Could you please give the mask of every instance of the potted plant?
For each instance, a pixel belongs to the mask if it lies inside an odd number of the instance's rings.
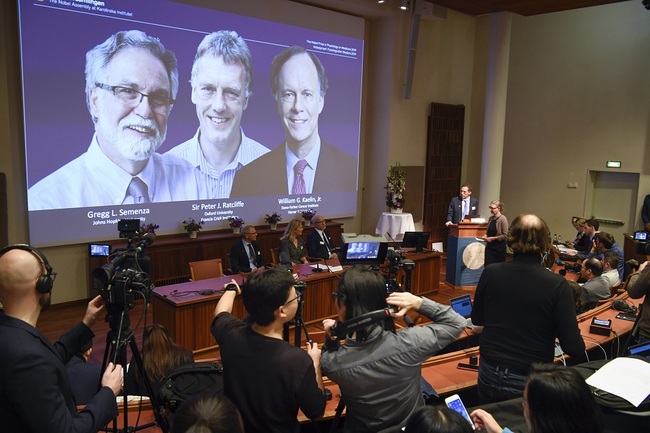
[[[307,209],[306,211],[302,211],[301,214],[305,222],[305,225],[308,226],[311,224],[311,220],[317,212],[312,209]]]
[[[198,221],[198,222],[194,219],[192,218],[187,219],[189,220],[185,220],[182,222],[183,228],[184,230],[189,233],[189,237],[193,239],[197,237],[198,232],[202,229],[203,223],[203,221]]]
[[[276,230],[278,222],[282,220],[282,217],[276,212],[275,212],[270,215],[268,214],[265,215],[265,222],[269,224],[271,229],[272,230]]]
[[[244,223],[244,221],[241,217],[235,216],[233,217],[228,217],[229,224],[232,229],[234,234],[239,234]]]
[[[404,195],[406,180],[406,175],[404,170],[398,162],[394,166],[390,166],[387,177],[387,182],[385,187],[386,191],[386,204],[392,213],[400,213],[403,211],[404,201]]]

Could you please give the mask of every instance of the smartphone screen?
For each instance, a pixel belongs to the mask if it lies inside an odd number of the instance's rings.
[[[593,323],[602,326],[611,326],[611,324],[610,320],[603,319],[593,318]]]
[[[461,399],[458,394],[455,394],[446,398],[445,401],[446,405],[451,409],[459,413],[469,422],[473,429],[476,429]]]

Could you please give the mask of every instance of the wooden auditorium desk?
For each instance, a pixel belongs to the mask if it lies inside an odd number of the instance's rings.
[[[194,351],[214,346],[215,342],[210,332],[210,327],[214,314],[214,309],[221,295],[215,291],[222,289],[232,278],[240,285],[245,275],[233,275],[158,287],[154,289],[152,299],[153,321],[166,327],[176,342],[186,348]],[[293,265],[293,273],[307,285],[303,298],[304,303],[303,318],[304,323],[316,322],[335,315],[336,310],[330,294],[335,291],[341,272],[328,272],[322,263],[318,266],[326,271],[315,272],[316,264]],[[414,261],[416,265],[411,277],[412,292],[416,294],[437,293],[439,283],[441,253],[409,253],[404,256]],[[232,311],[236,317],[243,318],[246,314],[241,298],[237,297]],[[404,283],[404,271],[400,269],[397,278],[398,282]],[[337,259],[326,261],[332,267],[340,265]]]

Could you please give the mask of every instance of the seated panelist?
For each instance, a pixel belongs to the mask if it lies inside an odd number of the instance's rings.
[[[247,273],[264,266],[264,260],[257,240],[257,233],[256,228],[252,225],[245,225],[241,233],[242,238],[232,246],[229,254],[230,260],[230,266],[233,273],[239,273],[243,272]]]

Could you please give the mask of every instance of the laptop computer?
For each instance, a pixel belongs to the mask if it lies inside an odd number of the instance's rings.
[[[473,328],[473,325],[471,321],[472,306],[472,302],[471,298],[469,294],[457,297],[450,300],[450,304],[453,310],[463,317],[467,319],[466,327]]]

